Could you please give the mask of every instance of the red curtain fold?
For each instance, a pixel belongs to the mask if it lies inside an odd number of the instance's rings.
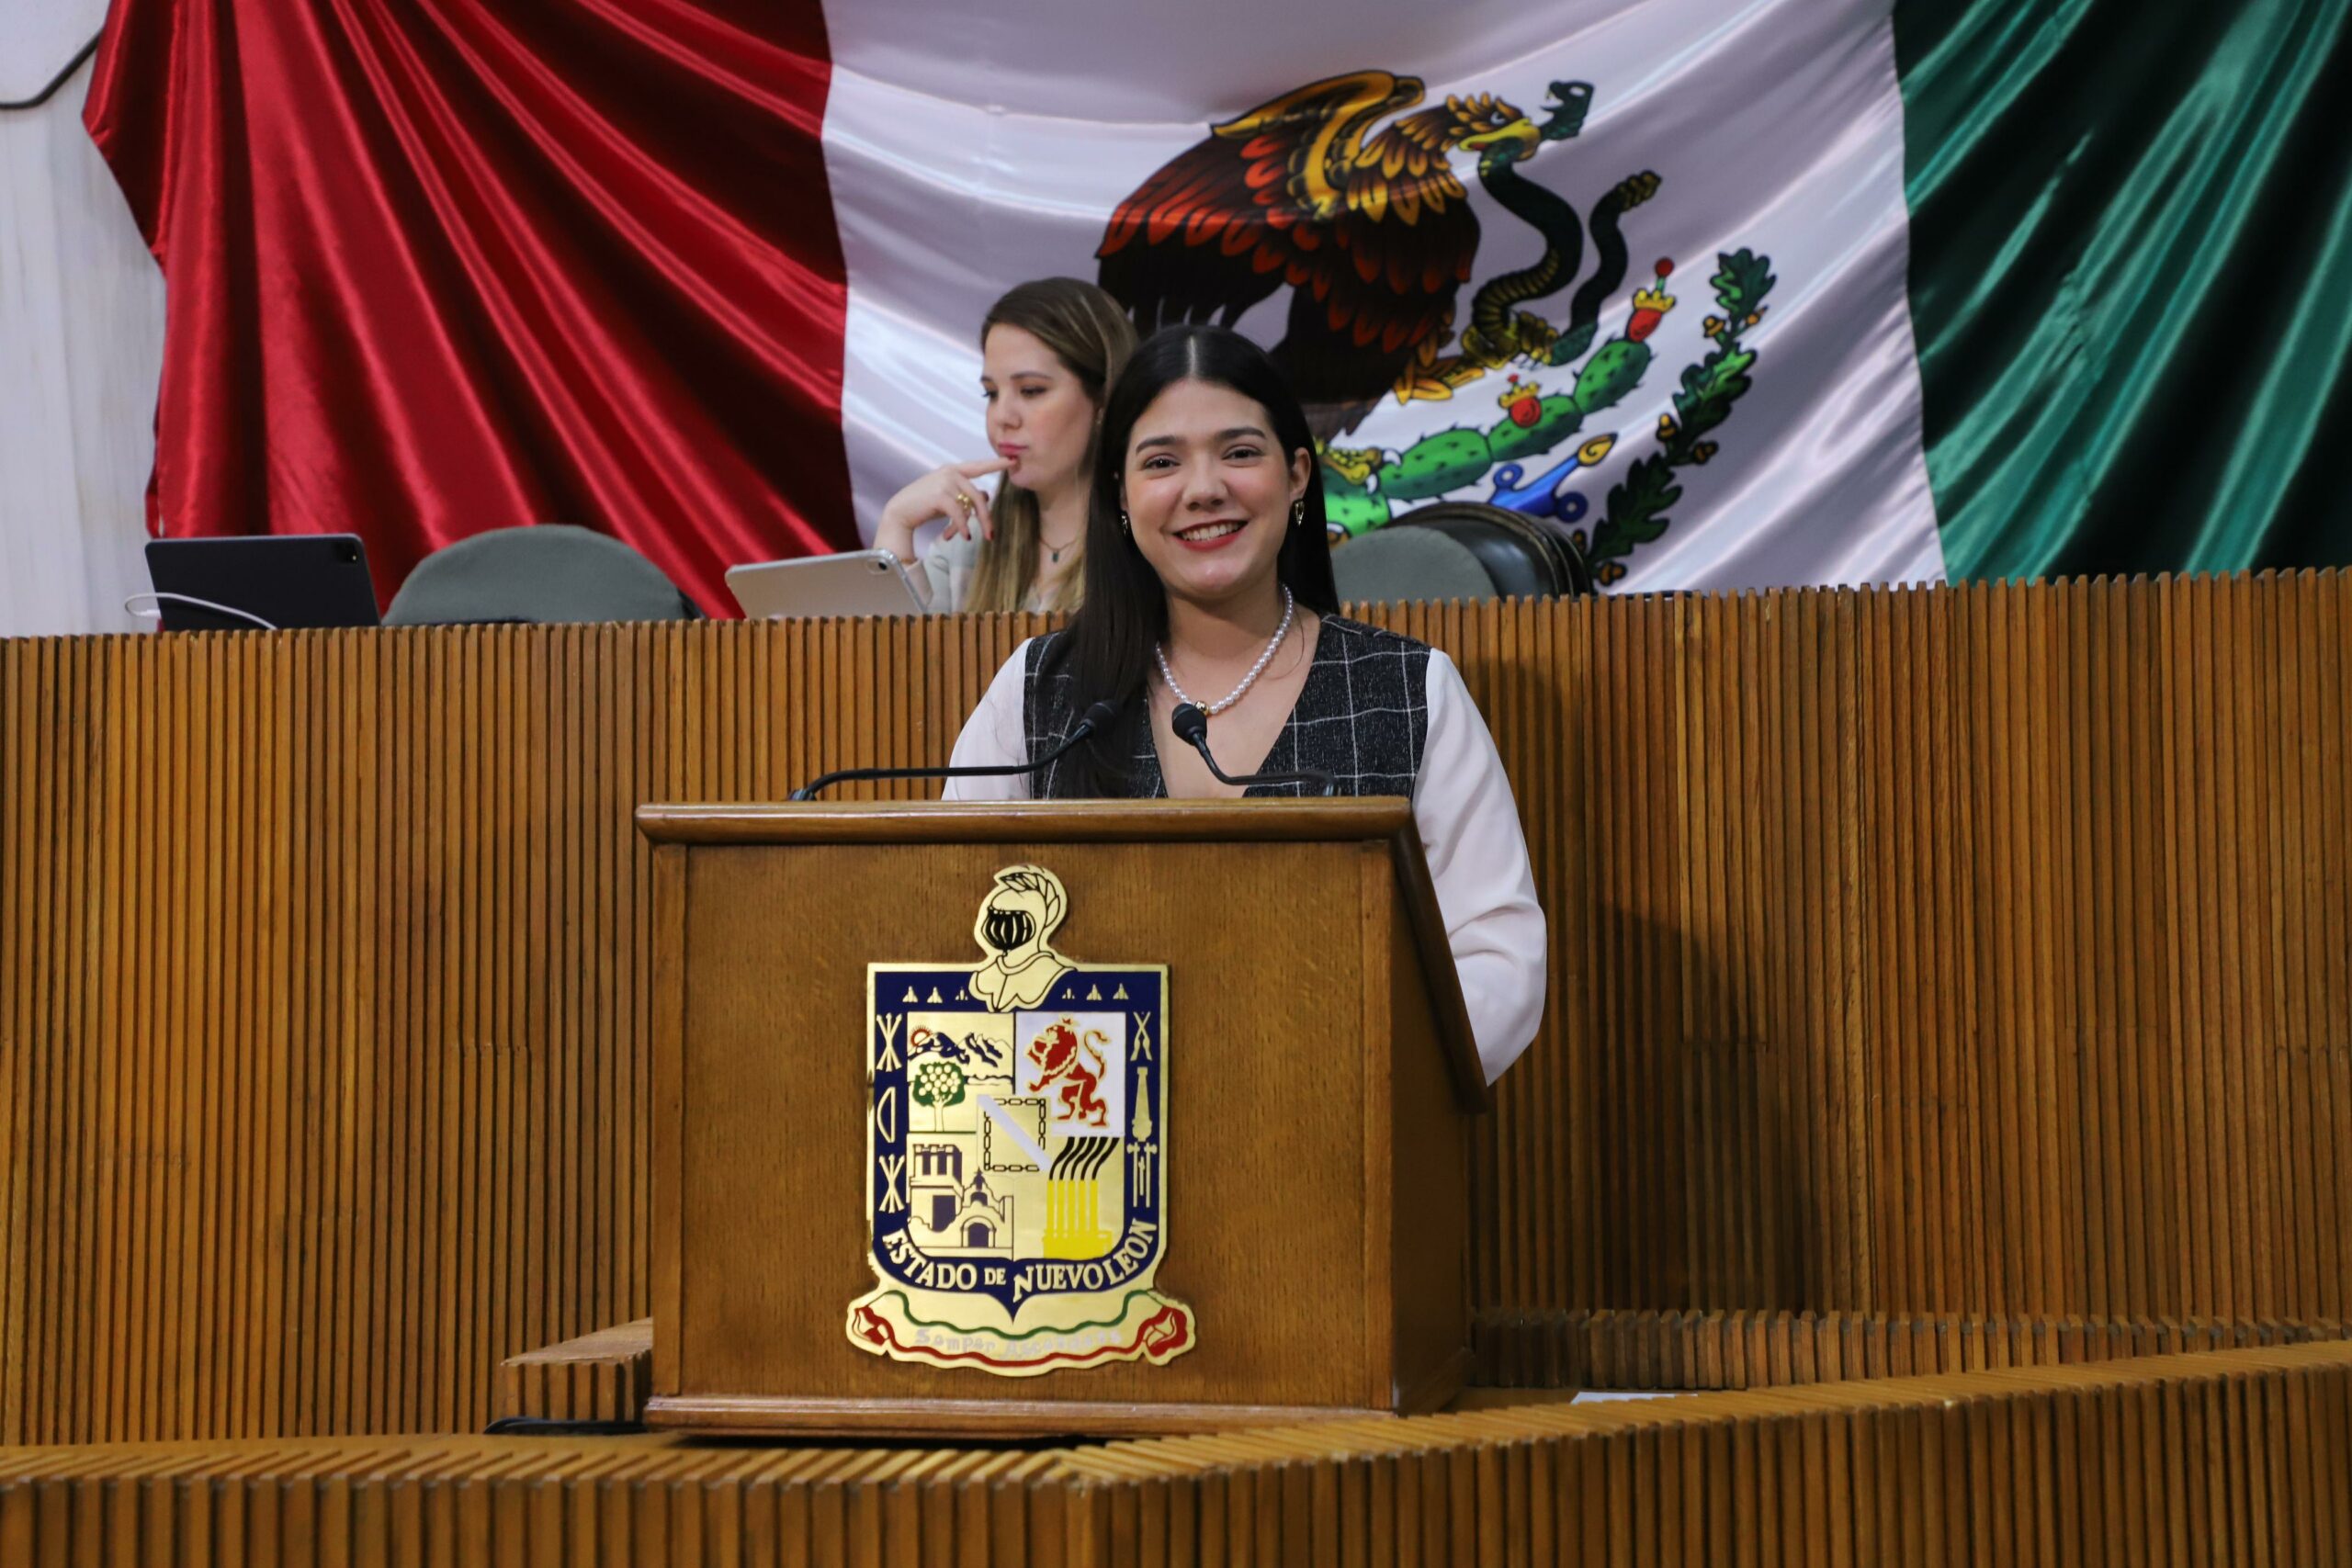
[[[648,555],[713,615],[735,613],[721,579],[728,565],[855,545],[839,421],[845,282],[820,142],[830,67],[817,0],[568,0],[561,5],[459,0],[116,0],[85,115],[166,276],[168,315],[149,526],[168,536],[347,531],[362,535],[383,597],[431,550],[486,528],[558,520],[607,531]]]

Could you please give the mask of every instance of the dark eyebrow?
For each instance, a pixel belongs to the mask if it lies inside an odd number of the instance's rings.
[[[1262,441],[1268,439],[1265,432],[1252,424],[1227,429],[1216,434],[1216,440],[1220,443],[1246,436],[1255,437]],[[1157,435],[1138,441],[1134,445],[1136,451],[1156,447],[1172,447],[1181,445],[1180,439],[1172,435]]]

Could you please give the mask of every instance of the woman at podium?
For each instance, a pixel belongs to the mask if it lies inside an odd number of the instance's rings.
[[[1024,777],[951,780],[949,799],[1143,797],[1300,795],[1309,784],[1253,774],[1320,775],[1340,794],[1405,795],[1411,800],[1483,1064],[1490,1081],[1526,1048],[1539,1021],[1545,991],[1544,923],[1514,801],[1493,741],[1450,658],[1425,643],[1340,617],[1309,424],[1276,367],[1251,341],[1222,327],[1185,326],[1161,331],[1136,351],[1106,396],[1090,497],[1082,606],[1063,630],[1024,642],[1000,671],[959,737],[952,761],[958,765],[1041,764]],[[1118,716],[1059,758],[1046,762],[1091,707],[1107,699]]]

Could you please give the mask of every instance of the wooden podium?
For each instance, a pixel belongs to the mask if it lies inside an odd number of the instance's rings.
[[[1182,1432],[1309,1417],[1425,1413],[1453,1397],[1468,1367],[1466,1135],[1487,1097],[1410,808],[1401,798],[1234,802],[645,806],[637,818],[654,852],[653,1367],[649,1424],[686,1430],[993,1436]],[[1068,896],[1052,944],[1075,965],[1165,966],[1162,1018],[1127,1049],[1161,1071],[1129,1089],[1130,1134],[1161,1151],[1156,1289],[1189,1314],[1182,1353],[1003,1377],[970,1365],[895,1359],[858,1341],[851,1304],[878,1287],[873,1207],[903,1212],[899,1179],[870,1157],[907,1114],[947,1126],[938,1105],[900,1106],[875,1066],[899,1067],[899,1017],[869,1006],[869,964],[972,968],[990,958],[978,933],[1000,870],[1023,864],[1052,872]],[[1047,1168],[1038,1098],[977,1107],[956,1106],[987,1138],[989,1161],[1035,1148],[1035,1186]],[[924,1198],[943,1224],[975,1194],[1009,1211],[1012,1199],[949,1183]],[[1002,1241],[983,1223],[949,1238]]]

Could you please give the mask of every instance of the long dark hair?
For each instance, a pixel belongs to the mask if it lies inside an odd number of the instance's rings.
[[[1099,699],[1120,703],[1121,721],[1075,751],[1051,773],[1051,794],[1063,797],[1122,797],[1133,794],[1132,762],[1149,722],[1146,691],[1156,646],[1167,637],[1167,591],[1121,522],[1123,476],[1135,425],[1145,411],[1171,385],[1191,379],[1229,389],[1261,405],[1271,420],[1273,439],[1286,466],[1301,449],[1313,454],[1316,443],[1296,398],[1265,351],[1235,331],[1213,325],[1179,325],[1158,332],[1136,348],[1109,390],[1096,446],[1084,563],[1084,603],[1047,652],[1045,672],[1068,676],[1066,726]],[[1275,573],[1303,608],[1335,615],[1340,604],[1330,565],[1323,489],[1312,477],[1304,496],[1304,522],[1286,527]]]

